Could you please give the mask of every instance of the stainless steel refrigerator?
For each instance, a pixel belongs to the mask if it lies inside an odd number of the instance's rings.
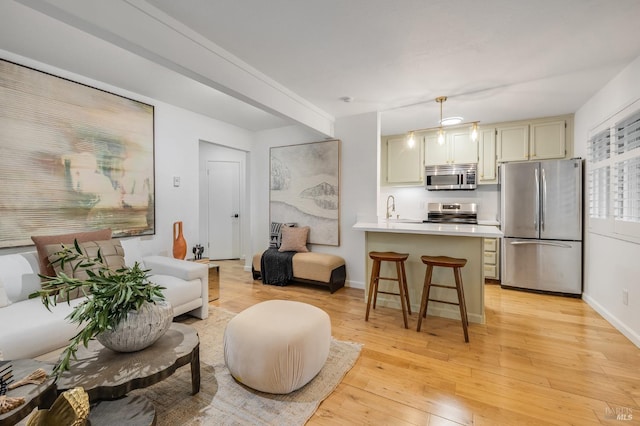
[[[581,159],[572,159],[502,164],[500,176],[501,200],[501,224],[504,235],[502,243],[502,286],[569,295],[580,296],[582,292],[582,185],[583,179]]]

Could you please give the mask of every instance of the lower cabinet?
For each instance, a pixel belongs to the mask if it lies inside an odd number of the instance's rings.
[[[499,262],[500,257],[499,252],[499,239],[495,238],[484,238],[484,274],[486,279],[491,279],[498,280],[500,279],[499,275],[500,271]]]

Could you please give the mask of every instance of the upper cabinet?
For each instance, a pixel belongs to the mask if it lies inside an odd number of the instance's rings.
[[[445,140],[443,144],[439,144],[437,140],[437,132],[430,132],[425,135],[425,165],[461,164],[462,163],[478,163],[478,144],[471,140],[470,132],[468,128],[462,129],[454,129],[446,131],[445,136]]]
[[[404,184],[408,185],[413,184],[421,184],[423,177],[422,144],[419,138],[415,138],[413,143],[410,142],[406,135],[388,136],[384,142],[386,150],[386,184]]]
[[[566,144],[566,129],[567,125],[565,120],[549,121],[550,122],[532,123],[530,126],[530,137],[529,156],[531,160],[551,159],[558,158],[563,158],[567,155]]]
[[[488,129],[481,128],[479,131],[479,138],[478,143],[479,147],[478,170],[478,184],[494,184],[498,183],[498,179],[496,161],[496,130],[492,127]]]
[[[529,128],[528,123],[524,125],[508,126],[500,126],[496,128],[497,154],[497,161],[501,162],[512,161],[524,161],[529,159]]]
[[[478,163],[478,184],[498,184],[497,163],[511,161],[533,161],[546,159],[569,158],[573,157],[573,114],[522,121],[480,125],[477,142],[472,141],[469,126],[454,128],[445,128],[445,141],[440,145],[437,140],[438,130],[416,132],[414,136],[414,145],[409,144],[407,134],[386,136],[381,137],[381,185],[395,185],[402,186],[423,185],[424,165],[437,165],[471,163]]]
[[[570,130],[568,121],[572,121],[572,117],[561,119],[547,119],[533,120],[529,122],[496,126],[497,162],[518,161],[530,161],[548,159],[566,158],[569,154],[567,147],[568,133],[572,131],[572,125]]]

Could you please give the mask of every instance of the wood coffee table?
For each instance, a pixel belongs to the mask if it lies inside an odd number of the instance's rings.
[[[76,354],[77,360],[72,360],[69,371],[64,372],[58,379],[57,386],[59,393],[78,386],[83,387],[89,396],[90,402],[115,399],[123,397],[132,390],[146,387],[159,382],[173,374],[178,368],[187,364],[191,364],[192,394],[198,393],[200,388],[199,338],[196,329],[186,324],[172,323],[168,331],[157,341],[149,347],[140,351],[128,353],[115,352],[108,349],[95,340],[90,341],[88,348],[80,345]]]
[[[38,385],[30,384],[19,387],[7,393],[7,396],[14,397],[25,397],[25,403],[6,413],[0,415],[0,425],[13,425],[31,413],[35,407],[47,408],[51,406],[56,396],[56,387],[54,383],[54,379],[51,375],[54,365],[34,360],[26,359],[10,361],[13,367],[14,382],[27,376],[39,368],[44,369],[49,377],[42,384]]]

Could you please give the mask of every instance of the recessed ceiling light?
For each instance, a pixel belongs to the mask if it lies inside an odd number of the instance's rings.
[[[446,126],[455,125],[460,123],[464,120],[463,119],[462,117],[448,117],[441,120],[441,124],[442,126]]]
[[[353,101],[354,99],[353,97],[349,96],[344,96],[339,98],[340,100],[346,103],[349,103]]]

